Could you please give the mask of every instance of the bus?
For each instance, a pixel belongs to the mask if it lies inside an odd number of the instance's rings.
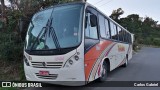
[[[54,84],[69,85],[63,82],[68,81],[70,86],[76,83],[74,82],[82,82],[75,85],[85,85],[88,83],[97,79],[100,81],[105,81],[107,77],[109,71],[111,71],[120,66],[126,67],[128,65],[128,61],[132,58],[132,52],[133,34],[128,31],[95,7],[86,2],[73,2],[69,3],[56,5],[40,11],[35,14],[30,22],[26,36],[25,44],[24,49],[24,68],[26,79],[29,81],[34,81],[45,82]]]

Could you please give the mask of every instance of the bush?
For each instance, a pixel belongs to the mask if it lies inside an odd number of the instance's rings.
[[[0,34],[0,42],[1,40],[0,45],[0,60],[2,60],[7,61],[5,60],[10,61],[15,61],[22,60],[23,54],[23,42],[20,42],[20,38],[19,37],[16,33],[12,32],[8,33],[4,32],[0,32],[1,36]]]
[[[152,42],[153,42],[153,45],[160,46],[160,39],[158,39],[154,38]]]
[[[141,47],[137,42],[136,40],[133,44],[133,50],[136,51],[141,49]]]

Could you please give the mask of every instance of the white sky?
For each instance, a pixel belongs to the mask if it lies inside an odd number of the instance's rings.
[[[107,15],[109,15],[107,16],[111,15],[112,11],[118,9],[118,8],[122,8],[124,10],[124,14],[120,17],[125,17],[130,14],[137,14],[141,16],[142,17],[143,17],[147,16],[152,18],[156,21],[159,21],[158,23],[160,24],[160,0],[88,0],[86,1],[95,6]],[[5,4],[8,5],[9,5],[9,4],[8,0],[5,0]]]
[[[3,0],[5,1],[5,5],[9,5],[9,4],[8,0]]]
[[[111,15],[112,11],[118,9],[118,8],[122,8],[124,10],[124,14],[120,17],[125,17],[130,14],[137,14],[141,16],[142,17],[143,17],[147,16],[152,18],[156,21],[159,21],[158,23],[160,24],[160,0],[88,0],[86,1],[95,6],[107,15],[109,15],[107,16]]]

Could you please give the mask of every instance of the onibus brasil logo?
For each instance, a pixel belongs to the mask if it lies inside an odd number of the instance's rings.
[[[19,82],[2,82],[1,86],[4,87],[42,87],[42,84],[40,83],[35,82],[37,83],[33,82],[34,83],[26,82],[23,83]]]

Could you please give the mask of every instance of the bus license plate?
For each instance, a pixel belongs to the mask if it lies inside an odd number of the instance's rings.
[[[49,75],[49,71],[39,71],[39,75],[41,75],[45,76]]]

